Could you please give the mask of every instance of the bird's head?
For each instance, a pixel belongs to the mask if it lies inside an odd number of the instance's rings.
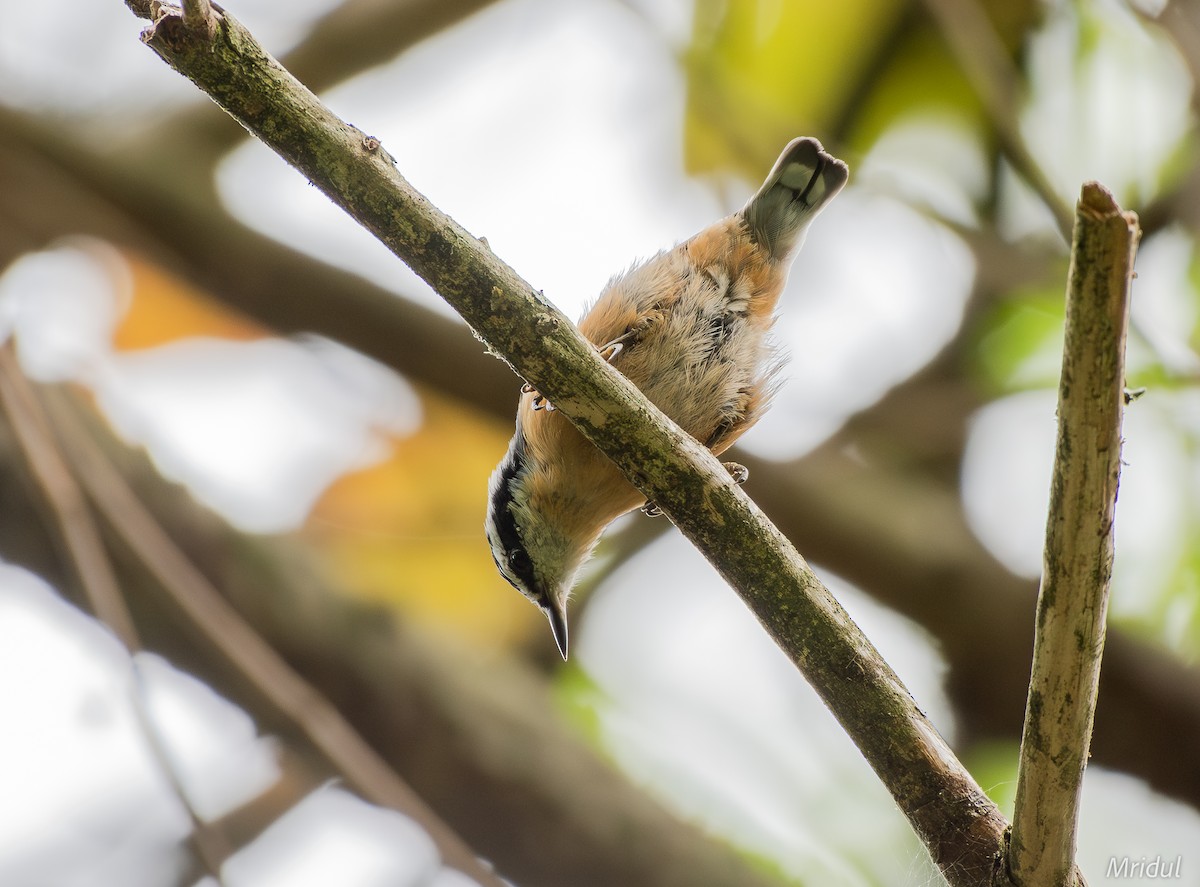
[[[554,475],[562,467],[543,465],[528,448],[523,433],[518,429],[505,456],[492,475],[489,490],[489,507],[485,527],[492,554],[500,574],[547,616],[558,648],[565,660],[568,652],[567,601],[578,570],[593,549],[603,527],[582,527],[579,520],[580,511],[563,492],[562,485]]]

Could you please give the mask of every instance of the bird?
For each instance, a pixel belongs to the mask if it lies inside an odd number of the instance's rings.
[[[805,137],[790,141],[764,181],[744,207],[688,239],[613,276],[579,322],[579,332],[679,427],[719,456],[755,423],[770,405],[782,359],[769,334],[792,261],[802,244],[809,224],[848,182],[848,165],[826,152],[817,138]],[[563,660],[568,656],[567,604],[577,573],[612,520],[639,507],[652,516],[662,513],[538,391],[527,383],[521,389],[514,436],[490,479],[485,531],[499,574],[545,613]],[[731,462],[724,465],[739,484],[747,478],[746,468]]]

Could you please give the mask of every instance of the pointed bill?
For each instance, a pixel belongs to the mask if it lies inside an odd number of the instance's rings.
[[[555,641],[564,661],[568,659],[568,630],[565,607],[552,603],[543,609],[549,620]]]

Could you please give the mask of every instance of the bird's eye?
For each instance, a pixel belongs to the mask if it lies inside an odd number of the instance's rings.
[[[529,563],[528,555],[524,550],[518,548],[509,552],[508,557],[509,566],[514,570],[520,570]]]

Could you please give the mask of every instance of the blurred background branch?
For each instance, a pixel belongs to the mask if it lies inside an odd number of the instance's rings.
[[[107,543],[118,551],[118,582],[129,596],[150,647],[193,670],[255,714],[262,726],[320,761],[294,760],[295,776],[280,783],[284,801],[294,801],[293,779],[312,785],[307,769],[336,773],[344,764],[342,751],[328,748],[329,715],[320,713],[320,694],[325,694],[358,729],[480,853],[522,884],[556,885],[566,878],[577,884],[719,885],[775,883],[751,870],[731,852],[671,816],[631,786],[551,716],[552,702],[540,677],[514,662],[500,669],[446,638],[429,637],[383,610],[349,600],[327,589],[319,567],[291,541],[241,535],[161,479],[141,455],[123,448],[92,421],[85,435],[73,399],[51,390],[59,422],[68,421],[77,467],[108,524]],[[188,586],[215,580],[237,611],[220,617],[223,622],[248,620],[300,675],[317,689],[281,692],[236,659],[276,655],[268,650],[251,650],[238,632],[202,627],[188,611],[210,606]],[[162,533],[180,541],[187,550],[171,556],[219,568],[217,577],[187,578],[193,567],[165,568],[143,550],[175,543],[157,539]],[[358,777],[350,777],[369,798],[397,803],[385,784],[363,785]],[[28,520],[33,503],[13,497],[5,521]],[[40,542],[9,550],[30,563],[45,557]],[[531,856],[524,846],[528,835],[556,835]],[[625,822],[629,831],[611,832],[606,823]],[[58,567],[42,562],[47,575],[54,577]],[[227,645],[241,643],[242,650],[231,656]],[[128,479],[115,477],[110,458]],[[252,810],[251,821],[268,814]],[[250,826],[250,840],[262,826]]]
[[[71,455],[75,470],[94,505],[172,603],[223,660],[263,699],[294,727],[352,788],[371,801],[399,811],[416,820],[435,841],[443,861],[486,887],[500,887],[501,882],[419,797],[316,689],[297,674],[261,636],[236,612],[168,536],[94,444],[89,441],[81,423],[74,419],[65,400],[60,397],[55,407],[58,431]]]
[[[0,402],[14,441],[18,444],[43,505],[52,512],[58,542],[66,554],[65,559],[92,612],[112,630],[130,654],[140,653],[143,647],[83,493],[58,448],[47,417],[8,346],[0,348]],[[220,868],[232,849],[220,827],[208,824],[198,815],[177,775],[147,707],[137,658],[130,660],[130,696],[146,743],[165,781],[169,784],[189,818],[191,831],[188,841],[201,874],[213,877],[223,887]]]
[[[1056,192],[1022,136],[1019,111],[1021,89],[1017,72],[1009,53],[988,18],[983,6],[973,0],[924,0],[924,5],[938,24],[950,48],[991,120],[992,129],[1006,157],[1051,213],[1065,243],[1071,240],[1072,214],[1068,205]]]

